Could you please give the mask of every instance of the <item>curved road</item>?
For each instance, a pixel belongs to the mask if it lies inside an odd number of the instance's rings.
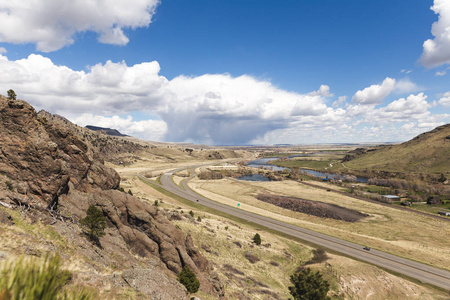
[[[170,192],[186,199],[240,218],[253,223],[258,224],[283,233],[333,250],[346,255],[398,273],[400,273],[425,283],[428,283],[443,288],[450,291],[450,272],[400,257],[372,249],[370,251],[364,250],[362,246],[357,244],[346,241],[280,221],[259,215],[213,201],[201,196],[194,192],[188,187],[187,182],[195,176],[194,169],[200,165],[190,167],[192,176],[182,182],[182,188],[174,183],[171,178],[174,173],[185,168],[174,170],[161,176],[161,187]],[[145,177],[139,176],[143,180],[148,181]]]

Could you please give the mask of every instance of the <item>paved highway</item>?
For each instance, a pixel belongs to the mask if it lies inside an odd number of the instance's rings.
[[[450,291],[450,272],[393,255],[372,249],[369,251],[363,249],[363,246],[320,233],[316,232],[246,211],[216,202],[203,197],[192,191],[186,183],[195,176],[193,169],[200,166],[193,166],[191,169],[191,177],[182,182],[182,187],[178,186],[172,181],[171,176],[176,172],[183,169],[174,170],[161,176],[161,185],[165,190],[189,200],[240,218],[253,223],[258,224],[283,233],[333,250],[346,255],[398,273],[400,273],[425,283],[428,283],[443,288]],[[146,177],[138,176],[143,180],[147,181]]]

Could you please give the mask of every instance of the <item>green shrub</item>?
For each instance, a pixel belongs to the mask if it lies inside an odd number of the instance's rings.
[[[5,300],[32,300],[36,299],[45,300],[86,300],[93,299],[91,295],[84,291],[68,293],[62,291],[63,287],[71,279],[71,272],[60,269],[61,264],[59,255],[51,256],[47,255],[44,260],[31,259],[22,257],[14,261],[7,261],[3,263],[0,273],[0,299]]]
[[[90,205],[86,213],[86,217],[81,220],[80,223],[84,229],[91,239],[91,240],[98,241],[99,238],[105,235],[104,231],[106,227],[106,219],[103,215],[103,212],[94,205]]]
[[[299,271],[292,275],[291,274],[290,280],[293,285],[289,287],[289,291],[294,298],[294,300],[326,300],[331,299],[327,296],[330,286],[328,282],[322,278],[322,276],[319,271],[313,273],[310,268],[304,268]]]
[[[133,196],[133,194],[130,188],[128,191],[129,196],[130,195]]]
[[[256,245],[260,245],[261,243],[261,238],[259,234],[257,232],[253,238],[253,241]]]
[[[16,94],[14,91],[14,90],[11,89],[7,91],[7,93],[8,97],[6,97],[10,100],[16,100],[17,95]]]
[[[154,202],[154,206],[156,206],[156,208],[159,204],[158,200],[155,200]]]
[[[192,217],[194,217],[194,214],[192,210],[189,212],[189,215]]]
[[[189,267],[186,264],[178,275],[177,280],[182,284],[185,286],[189,293],[195,293],[199,290],[200,284],[194,272],[191,271]]]

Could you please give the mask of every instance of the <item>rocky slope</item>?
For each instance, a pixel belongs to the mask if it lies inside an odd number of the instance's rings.
[[[177,228],[155,207],[141,201],[137,198],[117,190],[120,183],[120,177],[114,170],[106,167],[100,159],[99,153],[84,140],[82,134],[53,121],[54,117],[47,113],[37,114],[33,107],[21,100],[10,100],[0,97],[0,218],[3,226],[15,226],[11,216],[20,211],[30,223],[51,224],[66,242],[66,246],[76,252],[67,255],[82,257],[85,272],[79,272],[76,277],[83,282],[98,287],[132,288],[145,298],[158,299],[187,299],[186,289],[174,279],[185,264],[198,275],[203,293],[223,297],[223,285],[210,277],[211,268],[208,262],[193,244],[192,239]],[[85,216],[87,208],[92,204],[100,208],[107,219],[106,235],[100,239],[100,245],[95,245],[87,241],[78,224],[79,220]],[[55,251],[54,247],[42,243],[41,248],[45,251]],[[113,276],[103,276],[108,268],[116,271]],[[0,246],[7,248],[3,242]],[[8,253],[7,249],[0,249]]]

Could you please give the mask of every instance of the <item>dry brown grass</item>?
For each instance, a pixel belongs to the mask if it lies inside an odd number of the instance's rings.
[[[214,181],[202,181],[195,178],[190,185],[196,191],[214,200],[234,206],[241,202],[241,208],[346,239],[351,240],[390,252],[425,261],[427,256],[431,254],[430,261],[434,263],[440,259],[439,267],[448,263],[448,244],[445,240],[448,229],[425,217],[421,217],[341,195],[287,181],[281,182],[245,182],[229,179]],[[225,286],[228,299],[285,299],[290,296],[287,289],[290,284],[289,276],[298,265],[312,258],[312,248],[297,243],[266,232],[259,232],[262,238],[262,244],[270,243],[271,247],[255,246],[252,242],[252,238],[256,232],[253,228],[232,222],[194,209],[195,219],[200,215],[203,221],[194,223],[184,219],[176,222],[184,232],[191,234],[196,245],[212,264]],[[327,254],[330,258],[324,263],[311,265],[322,270],[325,278],[331,281],[334,293],[342,293],[344,298],[397,299],[446,299],[446,295],[436,290],[421,286],[383,271],[376,267],[340,256]],[[289,196],[299,197],[336,204],[371,214],[366,222],[358,222],[353,225],[340,221],[323,219],[298,213],[291,212],[272,205],[264,204],[256,199],[255,195],[262,192],[269,192]],[[158,192],[134,177],[127,181],[134,194],[151,203],[156,199],[163,200],[162,208],[183,210],[185,212],[192,209]],[[244,254],[250,251],[262,260],[253,264],[246,259]],[[268,295],[263,285],[269,286],[273,294]],[[325,267],[328,262],[332,267]],[[417,245],[428,245],[421,248]],[[421,231],[416,228],[425,228]]]
[[[252,211],[258,214],[264,215],[347,240],[364,245],[370,245],[371,247],[439,267],[450,267],[450,243],[447,238],[450,234],[450,225],[439,220],[409,212],[387,207],[316,188],[303,185],[293,181],[271,182],[247,182],[226,179],[217,181],[205,181],[195,180],[190,184],[196,191],[213,200],[234,206],[241,202],[241,209]],[[360,222],[350,223],[336,220],[324,219],[288,210],[269,204],[261,202],[254,197],[258,194],[267,192],[280,195],[296,197],[335,204],[371,215]]]
[[[301,264],[305,263],[313,257],[312,248],[269,233],[259,231],[262,238],[262,245],[270,244],[270,247],[256,246],[251,242],[256,231],[250,227],[208,214],[194,209],[195,218],[200,215],[203,221],[194,223],[185,218],[176,222],[184,232],[191,234],[196,245],[212,264],[214,270],[225,284],[227,299],[288,299],[289,275]],[[321,270],[325,278],[331,282],[335,294],[340,293],[346,299],[362,298],[381,299],[446,299],[446,295],[436,290],[421,286],[388,273],[373,266],[340,256],[327,254],[329,258],[326,262],[310,265],[314,268]],[[250,184],[233,180],[223,180],[221,181],[195,182],[194,186],[203,187],[198,190],[205,193],[213,198],[234,205],[241,201],[248,210],[255,210],[249,203],[255,204],[259,202],[253,197],[260,191],[274,190],[278,192],[282,189],[295,194],[299,186],[283,183],[270,183],[269,189],[261,187],[258,183]],[[152,202],[156,199],[162,199],[161,208],[187,211],[192,209],[158,192],[139,180],[133,178],[130,182],[133,193],[139,194],[144,201]],[[390,221],[389,214],[377,212],[368,223],[385,223]],[[272,216],[299,223],[298,215],[292,215],[296,218],[287,217],[277,213],[267,213]],[[245,254],[249,251],[262,260],[253,264],[246,259]],[[322,227],[317,221],[312,218],[301,223],[313,227]],[[349,205],[353,203],[353,199],[340,199]],[[268,212],[263,208],[256,208],[262,214]],[[325,224],[322,229],[330,229],[329,224]],[[313,196],[315,188],[307,193]],[[268,295],[269,289],[273,294]],[[359,203],[364,207],[366,203]]]
[[[223,218],[208,214],[198,210],[194,210],[195,216],[201,216],[202,221],[193,223],[187,218],[174,222],[185,232],[191,234],[195,243],[202,253],[212,264],[214,270],[225,285],[227,299],[284,299],[289,298],[288,286],[290,285],[289,278],[296,268],[313,258],[313,248],[266,232],[258,231],[249,226],[235,223]],[[446,299],[445,293],[421,286],[404,279],[388,273],[376,267],[337,255],[327,254],[328,258],[325,262],[310,265],[310,267],[321,271],[326,279],[331,283],[332,289],[331,295],[340,295],[346,299],[442,299]],[[186,211],[190,209],[182,204],[165,202],[161,208],[172,210]],[[252,241],[255,232],[260,233],[262,240],[262,246],[256,246]],[[261,260],[252,263],[245,257],[251,255]],[[268,298],[267,290],[272,292]]]
[[[187,178],[185,177],[178,176],[174,176],[172,177],[174,182],[176,183],[174,184],[180,185],[181,182]]]

